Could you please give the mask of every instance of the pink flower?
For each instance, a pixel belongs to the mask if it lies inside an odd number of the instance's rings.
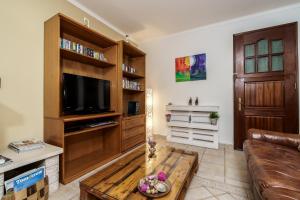
[[[140,188],[141,192],[146,192],[149,187],[147,184],[143,184],[139,186],[141,187]]]
[[[163,171],[159,172],[157,176],[159,181],[165,181],[167,179],[167,175],[163,172],[161,172]]]

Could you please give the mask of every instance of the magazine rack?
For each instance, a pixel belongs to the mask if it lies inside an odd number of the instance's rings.
[[[9,193],[4,196],[3,196],[2,200],[30,200],[47,200],[49,195],[49,186],[48,177],[47,175],[44,179],[39,181],[35,184],[31,186],[26,189],[22,190],[18,192],[13,192]]]

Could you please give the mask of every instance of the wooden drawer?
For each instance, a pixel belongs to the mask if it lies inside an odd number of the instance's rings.
[[[123,130],[128,129],[130,129],[138,126],[145,125],[145,116],[143,115],[139,116],[136,116],[125,118],[122,123],[122,128]]]
[[[145,134],[142,134],[138,135],[134,137],[128,138],[130,139],[123,140],[122,145],[122,151],[125,151],[143,142],[145,142]]]
[[[125,140],[132,137],[139,135],[145,135],[145,126],[143,125],[141,126],[140,126],[130,129],[126,129],[122,131],[122,139]]]

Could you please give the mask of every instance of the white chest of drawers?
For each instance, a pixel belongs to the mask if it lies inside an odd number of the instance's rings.
[[[167,138],[168,141],[173,142],[187,144],[204,147],[213,148],[218,149],[219,137],[218,133],[219,127],[219,122],[215,125],[211,124],[210,121],[209,116],[211,112],[219,112],[219,106],[193,106],[171,105],[166,106],[167,114],[171,115],[170,121],[167,123],[169,131]]]

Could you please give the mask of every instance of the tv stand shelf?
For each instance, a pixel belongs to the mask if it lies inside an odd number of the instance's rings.
[[[120,113],[103,113],[99,114],[95,114],[79,115],[67,115],[62,117],[63,121],[66,122],[81,121],[83,120],[96,119],[110,117],[120,116],[122,114]]]
[[[113,124],[103,125],[95,127],[85,128],[81,130],[69,132],[67,134],[66,132],[64,137],[70,137],[75,135],[87,133],[97,131],[99,130],[108,128],[118,126],[119,124],[120,123],[115,123]]]
[[[67,59],[80,62],[86,64],[92,65],[98,67],[111,67],[115,66],[115,64],[104,61],[99,60],[94,58],[77,53],[66,49],[60,49],[60,50],[62,57]]]

